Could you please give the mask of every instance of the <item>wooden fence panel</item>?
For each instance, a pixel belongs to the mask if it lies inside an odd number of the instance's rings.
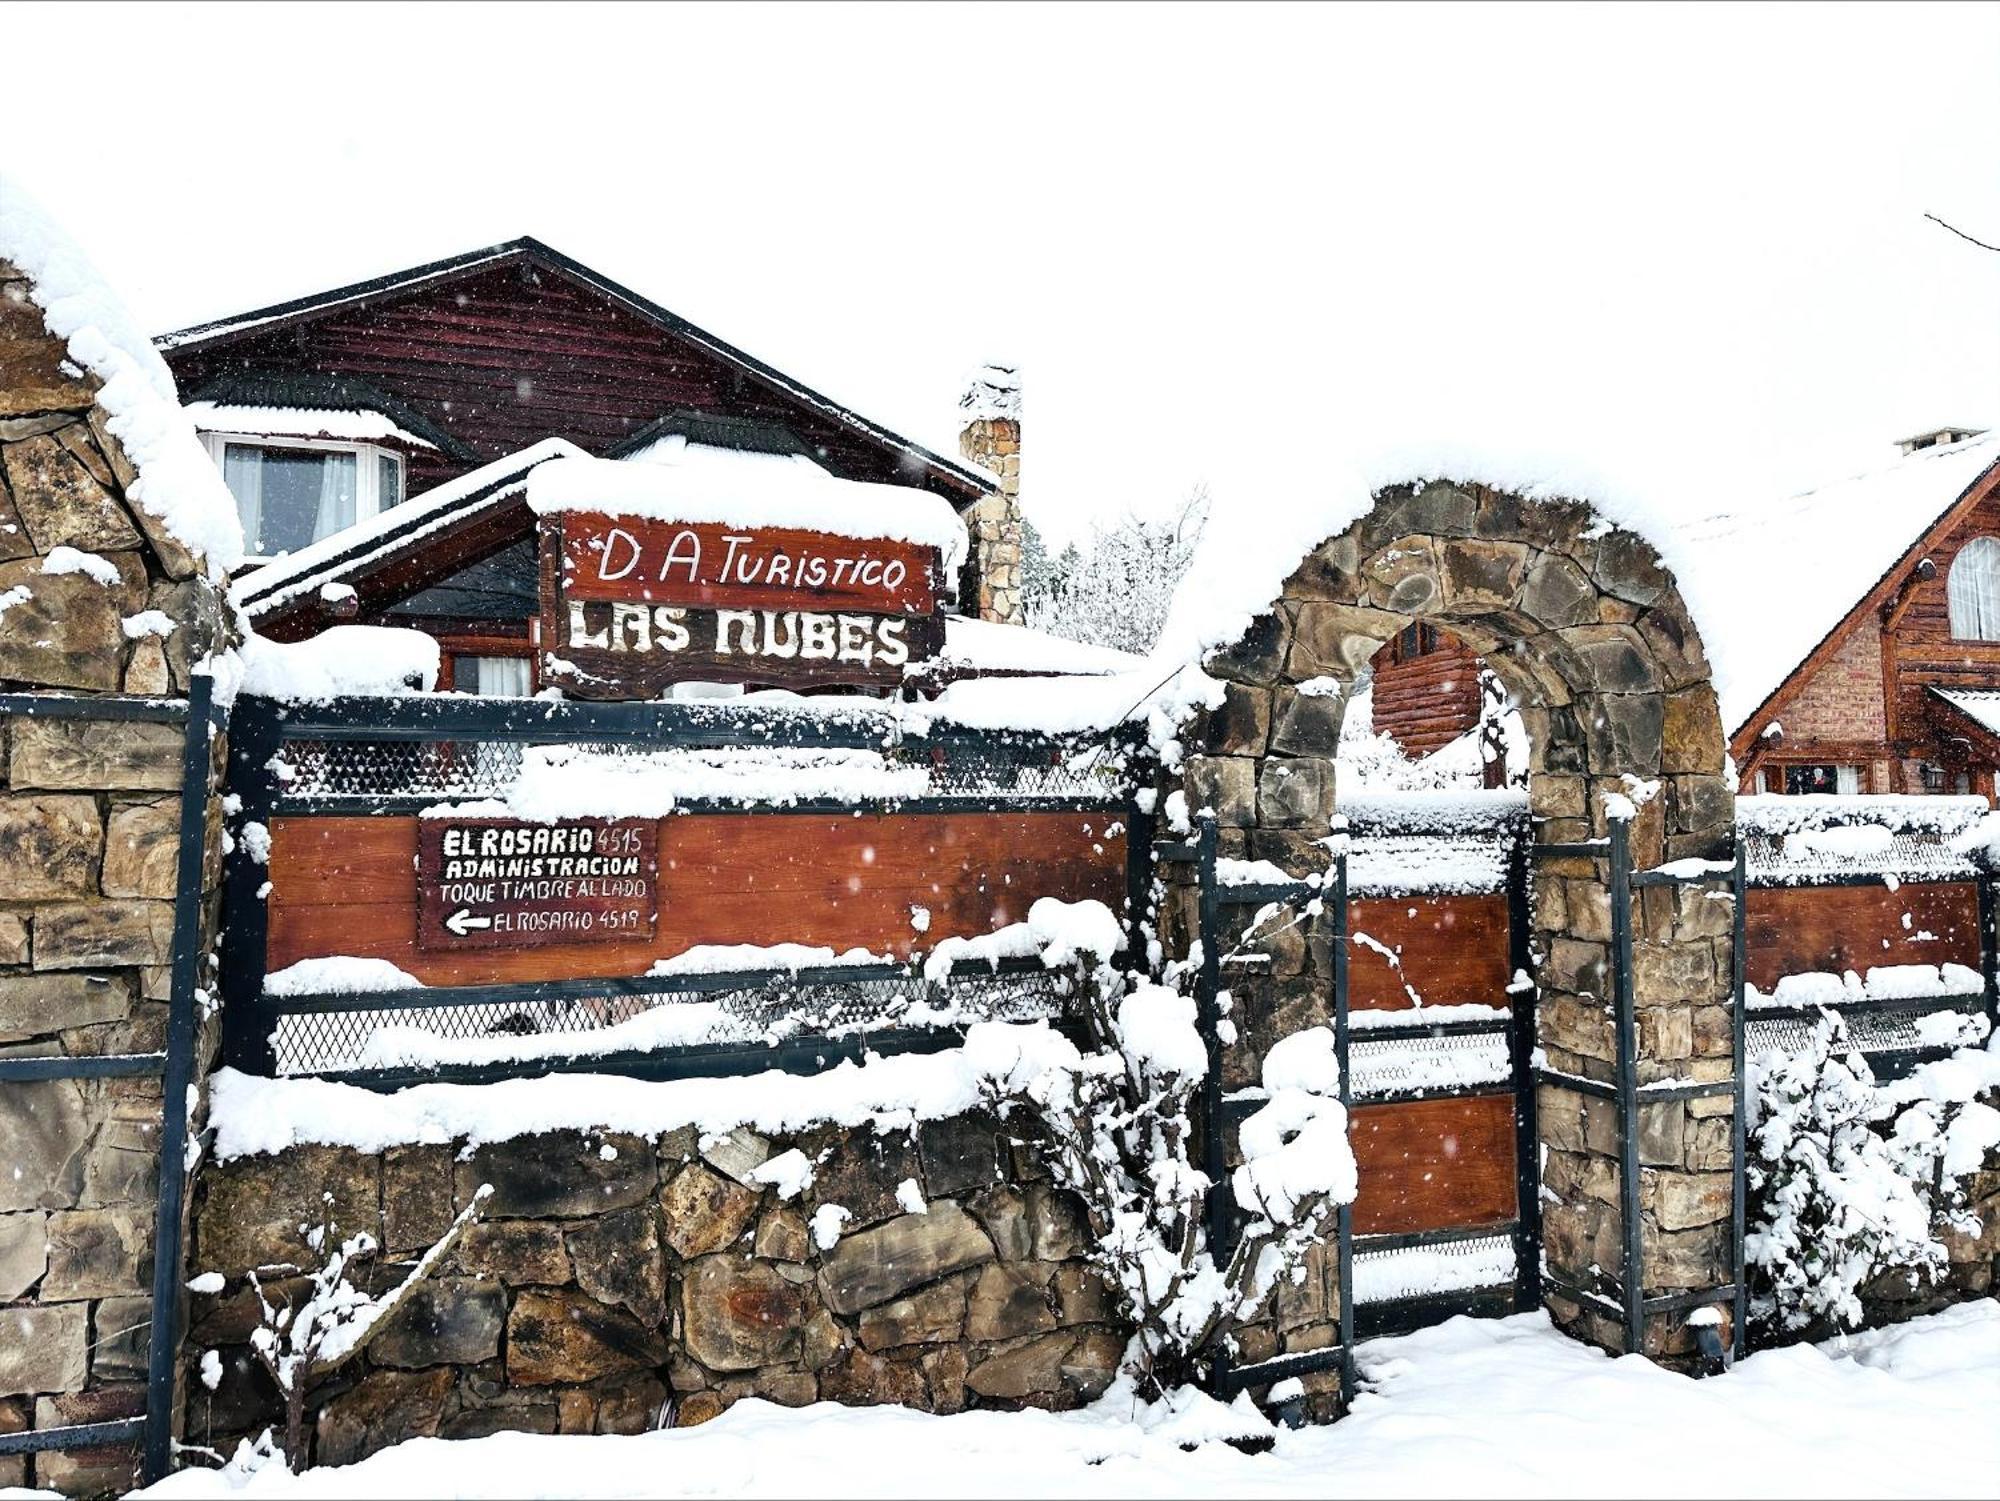
[[[1357,1106],[1352,1113],[1351,1138],[1359,1172],[1359,1193],[1353,1210],[1356,1234],[1395,1234],[1499,1224],[1515,1217],[1517,1193],[1514,1102],[1511,1092],[1485,1095]]]
[[[1125,842],[1116,814],[981,812],[938,814],[733,814],[676,816],[660,820],[657,927],[650,941],[539,944],[529,949],[435,952],[418,949],[415,817],[279,817],[272,821],[267,969],[275,971],[307,957],[347,955],[386,959],[432,986],[636,975],[693,945],[792,942],[909,955],[949,936],[975,936],[1023,919],[1035,898],[1097,899],[1119,911],[1126,893]],[[919,933],[912,920],[918,907],[930,913],[928,927]]]
[[[1973,882],[1902,884],[1894,889],[1881,885],[1768,888],[1748,891],[1745,914],[1747,982],[1768,993],[1787,975],[1818,972],[1866,971],[1877,966],[1960,964],[1977,970],[1981,964],[1977,889]]]
[[[1505,892],[1441,897],[1363,898],[1350,901],[1349,1005],[1352,1010],[1403,1009],[1413,1006],[1412,989],[1425,1005],[1458,1004],[1506,1005],[1510,955],[1508,902]]]

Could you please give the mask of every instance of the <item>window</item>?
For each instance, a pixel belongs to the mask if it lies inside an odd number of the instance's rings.
[[[1951,565],[1947,590],[1951,636],[1960,640],[2000,641],[2000,538],[1980,535],[1964,544]]]
[[[1784,791],[1790,795],[1820,794],[1857,795],[1860,790],[1860,768],[1852,766],[1814,765],[1791,765],[1784,768]]]
[[[1438,643],[1436,627],[1423,623],[1413,623],[1404,629],[1398,639],[1396,658],[1401,661],[1410,661],[1436,650]]]
[[[531,663],[528,657],[454,655],[451,660],[452,684],[455,691],[490,697],[528,697],[533,693]]]
[[[402,502],[404,488],[402,456],[370,445],[297,442],[211,433],[205,437],[237,505],[250,557],[269,558],[299,549]]]

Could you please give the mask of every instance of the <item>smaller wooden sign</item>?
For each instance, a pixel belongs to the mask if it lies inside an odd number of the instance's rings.
[[[418,947],[433,950],[530,946],[546,943],[648,940],[658,920],[657,823],[651,820],[576,820],[548,823],[484,817],[418,819],[417,881],[419,902]]]
[[[675,681],[713,681],[788,687],[897,685],[942,649],[944,626],[938,611],[942,560],[936,547],[777,528],[735,528],[568,512],[543,518],[541,534],[542,678],[573,697],[601,699],[654,698]]]

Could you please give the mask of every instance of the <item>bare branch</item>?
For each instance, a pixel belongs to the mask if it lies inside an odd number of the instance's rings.
[[[1984,250],[1991,252],[2000,253],[2000,245],[1987,243],[1971,235],[1933,214],[1926,212],[1924,217],[1946,229],[1953,234]]]

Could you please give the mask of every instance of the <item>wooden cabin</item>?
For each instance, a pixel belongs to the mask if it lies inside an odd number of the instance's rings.
[[[1010,371],[988,367],[964,401],[964,459],[945,458],[848,409],[632,290],[529,237],[171,333],[157,340],[202,436],[238,503],[252,559],[236,591],[259,631],[282,641],[348,622],[418,627],[443,645],[442,687],[492,694],[531,693],[541,685],[531,639],[538,605],[534,524],[524,504],[528,470],[553,457],[587,455],[644,462],[669,450],[721,452],[805,466],[862,494],[868,486],[902,487],[941,498],[966,522],[971,546],[943,590],[958,655],[998,672],[1079,660],[1093,649],[1015,639],[1019,620],[1018,388]],[[1093,670],[1119,670],[1123,654],[1098,653]]]

